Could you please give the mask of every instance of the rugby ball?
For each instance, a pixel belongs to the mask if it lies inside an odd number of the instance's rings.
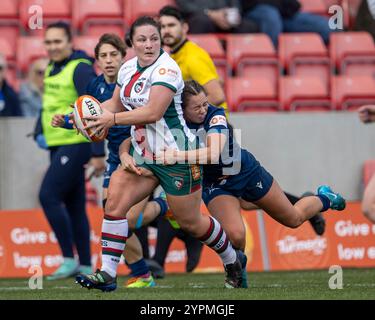
[[[97,142],[102,141],[107,137],[108,129],[99,131],[93,135],[95,128],[85,129],[85,126],[91,121],[83,119],[87,116],[98,116],[103,113],[101,106],[99,101],[93,97],[88,95],[81,96],[75,101],[73,115],[75,127],[79,130],[78,131],[90,141]]]

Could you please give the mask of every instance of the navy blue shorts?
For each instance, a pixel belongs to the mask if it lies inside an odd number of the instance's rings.
[[[203,185],[202,198],[206,205],[214,198],[221,195],[230,195],[239,198],[241,197],[244,201],[253,202],[259,200],[268,193],[273,182],[273,177],[266,169],[262,167],[250,153],[247,150],[241,162],[241,170],[239,174],[231,176],[224,176],[215,181],[203,181]]]
[[[113,172],[118,168],[119,164],[120,163],[110,162],[107,161],[107,166],[105,171],[103,175],[104,177],[103,184],[103,188],[108,188],[109,186],[110,179]]]

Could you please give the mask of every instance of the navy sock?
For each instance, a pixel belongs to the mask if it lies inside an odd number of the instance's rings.
[[[327,211],[330,207],[330,201],[328,197],[324,195],[316,195],[321,201],[323,205],[323,207],[321,211],[319,212],[322,212]]]
[[[128,268],[129,267],[131,271],[131,275],[134,277],[140,276],[145,274],[149,272],[149,268],[147,264],[146,263],[144,258],[143,258],[138,261],[134,263],[130,264],[128,264]]]
[[[161,210],[159,216],[164,216],[166,213],[168,209],[168,205],[166,201],[163,198],[159,197],[152,200],[156,202],[160,205]]]

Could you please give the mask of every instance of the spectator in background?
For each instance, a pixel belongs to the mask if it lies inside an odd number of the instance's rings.
[[[0,53],[0,117],[22,116],[22,114],[19,103],[18,95],[10,85],[6,82],[5,76],[7,68],[7,64],[4,55]]]
[[[186,18],[190,28],[190,33],[194,34],[203,33],[253,33],[258,31],[258,25],[250,19],[245,20],[241,18],[241,9],[239,0],[176,0],[176,3],[184,18]]]
[[[373,174],[365,189],[362,201],[362,210],[365,216],[375,225],[375,174]],[[359,120],[366,124],[373,123],[375,122],[375,105],[365,105],[358,109]]]
[[[359,31],[365,31],[370,32],[373,37],[375,42],[375,0],[362,0],[362,1],[358,9],[354,27],[354,30]]]
[[[20,89],[19,97],[22,111],[25,117],[38,117],[42,107],[42,99],[44,80],[44,74],[48,64],[48,59],[41,58],[36,60],[32,63],[30,68],[28,74],[27,80],[22,83]]]
[[[242,0],[243,18],[246,19],[250,19],[258,24],[260,32],[268,34],[277,49],[278,43],[278,37],[281,32],[315,32],[320,34],[324,42],[328,45],[329,39],[329,35],[332,31],[329,27],[328,18],[315,14],[304,12],[300,12],[301,5],[298,0]]]

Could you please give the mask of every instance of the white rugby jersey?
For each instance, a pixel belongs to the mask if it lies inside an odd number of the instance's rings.
[[[129,60],[120,68],[118,75],[117,84],[121,87],[120,96],[122,103],[127,110],[135,109],[144,106],[148,101],[150,91],[153,85],[161,85],[170,88],[175,94],[173,99],[167,110],[161,119],[155,123],[144,125],[133,125],[131,129],[132,142],[133,146],[139,155],[148,158],[157,153],[165,147],[173,147],[179,150],[187,150],[189,143],[193,143],[195,137],[189,130],[183,117],[183,113],[181,105],[182,101],[181,96],[184,86],[182,75],[180,69],[175,61],[165,52],[161,50],[161,53],[157,60],[150,66],[144,67],[139,66],[137,57]]]

